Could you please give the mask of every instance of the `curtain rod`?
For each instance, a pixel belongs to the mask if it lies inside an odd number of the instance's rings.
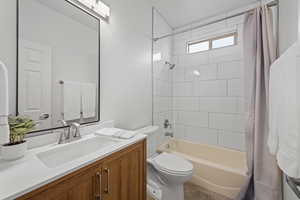
[[[153,39],[154,43],[155,42],[161,39],[163,39],[172,36],[187,32],[200,28],[213,24],[230,19],[236,17],[243,15],[254,9],[250,9],[246,11],[245,11],[229,16],[210,22],[193,27],[185,29],[184,30],[169,34],[160,37],[154,38]],[[278,5],[278,1],[276,0],[267,4],[268,7],[273,7]]]

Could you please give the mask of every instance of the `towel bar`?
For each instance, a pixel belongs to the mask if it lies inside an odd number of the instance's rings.
[[[286,180],[286,181],[289,186],[300,200],[300,191],[298,187],[300,186],[300,179],[295,179],[290,177],[286,175],[285,174]]]

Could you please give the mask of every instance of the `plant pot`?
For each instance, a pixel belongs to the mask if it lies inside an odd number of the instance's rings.
[[[8,144],[2,145],[1,150],[1,155],[4,160],[9,160],[7,161],[16,160],[22,158],[25,154],[27,150],[27,142],[25,141],[23,142],[18,144],[10,145]]]

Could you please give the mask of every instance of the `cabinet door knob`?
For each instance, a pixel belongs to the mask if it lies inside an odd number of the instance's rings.
[[[109,183],[110,172],[109,168],[104,168],[104,170],[107,175],[107,181],[106,188],[104,190],[105,193],[109,194],[110,190],[110,181]]]

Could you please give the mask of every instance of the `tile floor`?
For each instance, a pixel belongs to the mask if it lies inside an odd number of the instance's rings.
[[[232,200],[228,198],[213,192],[212,192],[190,183],[186,183],[184,187],[185,193],[185,200]]]
[[[228,198],[215,193],[204,189],[200,187],[190,183],[186,183],[184,188],[185,192],[185,200],[232,200]],[[153,200],[152,198],[148,197],[147,200]]]

